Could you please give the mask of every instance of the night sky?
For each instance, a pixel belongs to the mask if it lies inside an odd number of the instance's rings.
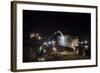
[[[44,11],[39,11],[23,10],[23,33],[24,37],[23,37],[24,39],[28,37],[31,32],[37,32],[41,34],[46,35],[53,34],[55,32],[60,30],[61,32],[70,34],[71,35],[79,36],[81,38],[90,38],[91,22],[91,14],[89,13],[80,13],[64,12],[60,12]]]

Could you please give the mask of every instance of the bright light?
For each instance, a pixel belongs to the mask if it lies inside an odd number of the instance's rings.
[[[82,42],[79,43],[84,44],[83,40]]]
[[[36,32],[36,36],[39,36],[38,32],[37,34]]]
[[[51,43],[49,40],[48,44],[50,45]]]
[[[83,46],[87,49],[88,47],[88,45]]]
[[[77,43],[75,44],[76,48],[79,44]]]
[[[46,53],[46,50],[44,48],[43,52]]]
[[[56,41],[52,41],[52,44],[55,45]]]
[[[39,36],[38,35],[38,40],[41,40],[43,38]]]
[[[47,45],[47,42],[44,42],[43,45]]]
[[[36,36],[34,35],[36,34],[32,33],[30,34],[30,38],[32,38]]]
[[[45,45],[48,46],[48,45],[49,44]]]
[[[86,40],[83,42],[86,44],[89,42]]]
[[[58,50],[54,47],[53,46],[53,50],[56,52]]]

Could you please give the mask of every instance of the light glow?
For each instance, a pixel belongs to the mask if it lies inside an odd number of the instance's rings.
[[[64,38],[66,37],[60,36],[58,41],[60,46],[67,46],[67,39]]]
[[[55,45],[56,41],[52,41],[52,45]]]
[[[43,38],[39,36],[38,35],[38,40],[41,40]]]
[[[47,42],[44,42],[43,45],[47,45]]]
[[[83,46],[87,49],[88,47],[88,45]]]
[[[56,52],[58,50],[54,47],[53,46],[53,50]]]
[[[83,42],[86,44],[89,42],[86,40]]]
[[[48,44],[51,45],[51,42],[49,40]]]
[[[30,34],[30,38],[32,38],[36,36],[34,35],[36,34],[32,33]]]

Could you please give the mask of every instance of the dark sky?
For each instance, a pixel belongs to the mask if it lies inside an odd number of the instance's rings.
[[[34,32],[38,32],[45,35],[47,34],[51,34],[59,30],[62,32],[71,34],[72,35],[77,35],[81,37],[85,37],[89,38],[90,36],[90,28],[91,30],[90,26],[91,28],[90,24],[91,26],[91,22],[90,18],[91,20],[91,15],[88,13],[79,13],[63,12],[59,12],[43,11],[35,11],[27,10],[23,10],[23,32],[24,36],[26,36],[30,34],[28,33]]]

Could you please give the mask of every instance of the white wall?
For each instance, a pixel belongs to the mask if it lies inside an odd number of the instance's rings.
[[[0,73],[12,73],[10,70],[10,33],[11,35],[10,28],[11,30],[10,25],[10,7],[11,9],[10,5],[10,1],[12,0],[0,0]],[[36,71],[33,73],[42,73],[40,72],[45,73],[56,73],[54,72],[59,73],[83,73],[81,72],[86,73],[88,72],[93,73],[99,73],[100,71],[100,64],[99,67],[85,68],[81,68],[69,69],[53,70],[40,71]],[[44,2],[59,3],[76,4],[91,5],[98,5],[100,7],[100,0],[32,0],[30,1]],[[32,71],[28,72],[25,73],[32,73],[34,72]],[[100,53],[100,45],[98,49],[99,52]],[[99,10],[98,14],[99,13],[100,13],[100,8]],[[100,41],[100,38],[97,39],[99,40],[97,41]],[[99,64],[100,62],[100,57],[99,58]],[[98,33],[99,36],[100,37],[100,33]],[[97,26],[100,28],[100,25]],[[97,15],[99,16],[100,14]],[[100,20],[99,22],[98,25],[100,22]],[[100,56],[100,54],[99,54],[98,55]],[[24,72],[20,72],[23,73],[24,73]],[[100,42],[98,42],[99,44]],[[99,18],[98,19],[99,21]],[[100,29],[99,30],[100,32]]]

